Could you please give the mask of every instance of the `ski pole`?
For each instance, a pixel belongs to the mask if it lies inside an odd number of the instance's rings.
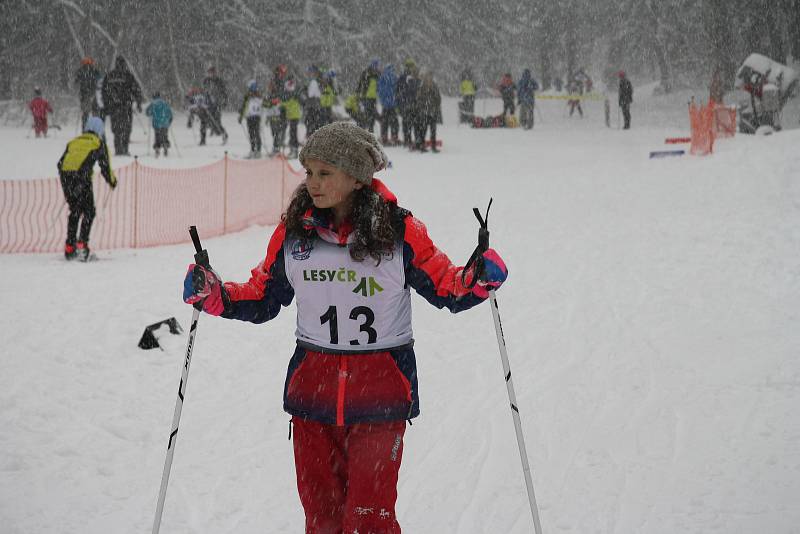
[[[166,493],[177,437],[179,423],[183,404],[190,365],[199,316],[202,306],[202,302],[197,302],[194,307],[182,372],[173,418],[172,427],[169,437],[168,446],[153,526],[152,533],[158,534],[160,527]],[[189,231],[196,250],[194,257],[196,264],[210,269],[207,250],[202,249],[197,231],[195,226],[190,226]]]
[[[489,296],[505,380],[518,444],[530,507],[536,534],[542,534],[542,530],[533,485],[531,471],[527,455],[518,407],[507,353],[497,301],[494,290],[489,290]]]
[[[489,292],[489,297],[499,349],[515,430],[531,512],[534,524],[535,534],[542,534],[542,530],[533,485],[531,471],[526,450],[517,401],[511,373],[495,291],[492,288]],[[484,219],[478,209],[474,207],[473,211],[480,224],[478,245],[462,271],[462,282],[465,282],[466,271],[474,264],[472,281],[464,286],[472,287],[476,284],[484,269],[483,254],[489,247],[488,216],[492,201],[491,198]]]

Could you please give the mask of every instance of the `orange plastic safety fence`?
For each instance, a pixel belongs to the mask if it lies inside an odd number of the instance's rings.
[[[730,106],[722,106],[714,104],[714,133],[717,138],[726,138],[735,136],[736,130],[736,107]]]
[[[187,226],[196,225],[201,236],[210,237],[240,230],[254,224],[274,224],[278,222],[292,192],[303,181],[303,175],[293,170],[283,158],[251,161],[234,160],[227,158],[204,167],[183,169],[156,169],[135,163],[115,170],[119,186],[113,191],[98,174],[94,180],[94,196],[96,213],[89,244],[93,249],[136,248],[188,242]],[[33,252],[54,252],[63,250],[66,234],[67,208],[58,178],[32,180],[0,180],[0,253]]]
[[[698,106],[693,101],[689,107],[689,111],[691,130],[691,140],[690,153],[696,155],[704,155],[712,153],[715,136],[713,127],[714,105],[712,101],[707,105]]]

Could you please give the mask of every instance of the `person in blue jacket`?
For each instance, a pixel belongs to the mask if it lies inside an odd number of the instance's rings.
[[[393,65],[389,64],[384,69],[378,82],[378,94],[382,108],[381,133],[381,142],[385,145],[397,145],[400,143],[399,138],[399,122],[397,112],[397,86],[398,78],[395,72]],[[388,137],[391,130],[391,142]]]
[[[530,69],[526,68],[523,73],[517,85],[517,98],[520,109],[520,124],[525,129],[533,129],[534,123],[535,91],[539,90],[539,86],[535,79],[533,79]]]
[[[165,158],[167,156],[170,145],[168,133],[173,119],[173,115],[172,110],[168,103],[161,98],[160,92],[155,92],[152,96],[152,100],[145,110],[146,115],[151,117],[155,138],[153,147],[155,152],[157,158],[162,147]]]

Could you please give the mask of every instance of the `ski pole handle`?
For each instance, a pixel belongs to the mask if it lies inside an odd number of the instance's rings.
[[[193,225],[189,227],[190,235],[196,250],[194,258],[196,264],[210,270],[210,264],[207,251],[202,248],[196,226]],[[195,268],[193,275],[193,285],[196,291],[205,286],[205,272],[201,269]],[[203,306],[202,300],[193,305],[196,310],[202,310]]]
[[[483,259],[483,253],[487,251],[489,247],[488,215],[493,200],[491,197],[484,218],[478,208],[473,208],[473,212],[480,224],[478,240],[478,244],[471,256],[465,265],[462,274],[462,284],[468,289],[472,289],[484,272],[485,267]],[[466,276],[470,269],[474,265],[472,280],[467,284]]]
[[[194,245],[196,250],[194,257],[195,263],[202,266],[206,268],[210,268],[210,265],[207,251],[202,248],[199,237],[197,231],[196,226],[193,225],[189,227],[189,232]]]

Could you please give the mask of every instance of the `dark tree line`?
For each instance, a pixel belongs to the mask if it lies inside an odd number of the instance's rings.
[[[517,76],[524,67],[531,68],[547,89],[555,78],[566,79],[580,68],[608,83],[619,68],[635,77],[660,80],[661,91],[707,83],[714,69],[720,69],[726,84],[732,86],[735,69],[750,52],[759,52],[781,62],[800,57],[800,0],[502,0],[494,2],[479,0],[396,0],[392,1],[244,0],[3,0],[0,4],[0,99],[28,97],[34,84],[53,94],[72,93],[73,74],[82,56],[93,56],[104,70],[109,70],[117,54],[125,55],[146,92],[158,90],[175,100],[204,77],[208,65],[215,65],[234,90],[253,77],[264,83],[276,64],[285,62],[301,77],[310,64],[336,69],[340,85],[351,88],[361,70],[374,58],[397,64],[409,57],[434,72],[443,91],[455,93],[460,72],[470,66],[482,86],[493,85],[506,70]]]

